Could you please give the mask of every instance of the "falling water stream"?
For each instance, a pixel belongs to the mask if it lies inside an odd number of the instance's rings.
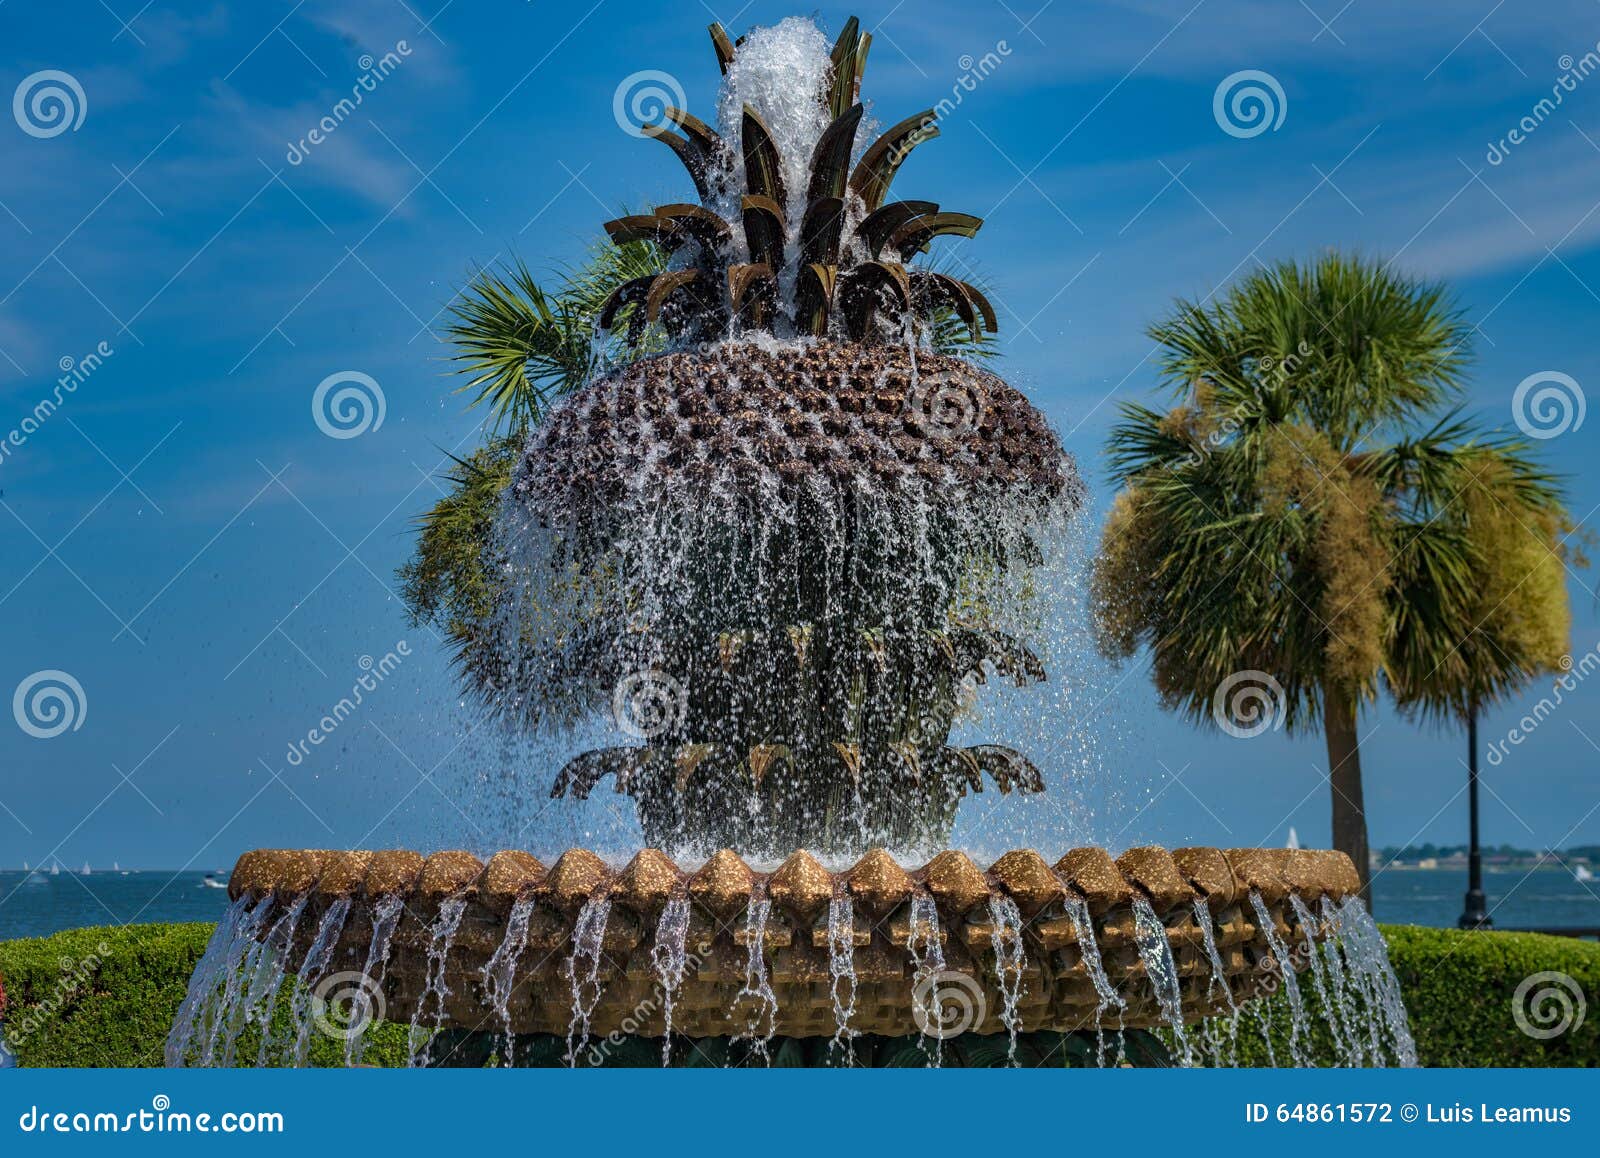
[[[599,980],[605,932],[611,909],[611,900],[605,897],[593,897],[585,903],[574,926],[571,955],[568,964],[571,986],[571,1017],[567,1034],[567,1064],[575,1067],[580,1054],[587,1045],[590,1034],[592,1016],[604,989]]]
[[[838,896],[830,900],[827,926],[830,968],[830,991],[837,1028],[830,1046],[830,1056],[835,1048],[843,1051],[846,1065],[854,1064],[853,1033],[848,1025],[855,1012],[858,989],[855,965],[855,935],[852,900],[847,896]]]
[[[1185,1031],[1180,980],[1164,924],[1156,914],[1149,901],[1142,897],[1135,897],[1133,904],[1136,942],[1145,973],[1163,1015],[1178,1044],[1182,1065],[1194,1065],[1192,1046]]]
[[[1019,1009],[1025,963],[1022,935],[1022,916],[1016,904],[1010,897],[991,894],[989,901],[991,946],[994,955],[997,984],[1002,998],[1001,1020],[1008,1032],[1008,1062],[1014,1067],[1017,1063],[1017,1036],[1021,1028]]]
[[[409,1065],[415,1067],[422,1064],[433,1034],[421,1027],[430,996],[436,1001],[435,1030],[442,1026],[446,1011],[446,1002],[451,992],[446,980],[448,957],[461,921],[466,909],[466,899],[451,898],[441,902],[438,915],[429,932],[430,939],[427,954],[427,975],[424,991],[418,1001],[410,1023],[408,1038],[410,1045]]]
[[[658,921],[655,940],[651,950],[652,962],[661,989],[664,1023],[662,1043],[662,1063],[663,1067],[670,1065],[674,1002],[688,969],[687,940],[690,917],[690,906],[687,898],[675,897],[668,900]]]
[[[1098,999],[1095,1018],[1097,1045],[1097,1060],[1100,1066],[1105,1066],[1106,1048],[1104,1019],[1107,1012],[1114,1009],[1120,1013],[1126,1006],[1126,1002],[1117,992],[1106,973],[1094,930],[1092,917],[1087,902],[1069,892],[1063,905],[1072,924],[1081,959]]]
[[[1296,1066],[1304,1067],[1311,1064],[1304,1050],[1310,1028],[1295,969],[1288,950],[1278,932],[1275,919],[1258,892],[1252,889],[1249,896],[1262,932],[1276,962],[1276,977],[1286,995],[1290,1012],[1289,1048]]]
[[[342,897],[335,900],[325,913],[296,977],[297,983],[291,1001],[291,1025],[295,1030],[293,1065],[298,1067],[306,1065],[314,1023],[310,1013],[316,994],[316,986],[321,982],[345,924],[352,902],[350,897]]]
[[[381,994],[391,954],[394,933],[404,912],[404,900],[391,894],[380,899],[373,910],[373,935],[368,947],[362,975],[367,980],[354,997],[349,1023],[345,1031],[345,1066],[360,1064],[366,1047],[367,1032],[375,1015],[379,1012],[373,1008],[374,994]]]
[[[938,1067],[942,1062],[942,1047],[945,1034],[944,1012],[937,986],[946,965],[936,903],[931,895],[919,893],[912,898],[908,916],[907,950],[912,964],[912,983],[911,992],[913,1019],[918,1028],[918,1043],[929,1056],[929,1066]],[[929,1027],[933,1029],[933,1045],[930,1052],[927,1041]]]
[[[1203,943],[1211,971],[1207,986],[1208,1001],[1220,989],[1231,1015],[1220,1022],[1226,1028],[1220,1031],[1215,1024],[1209,1025],[1206,1030],[1214,1063],[1219,1066],[1232,1066],[1237,1064],[1237,1028],[1239,1017],[1239,1007],[1228,982],[1225,969],[1217,946],[1214,925],[1208,902],[1204,899],[1196,899],[1192,906],[1196,922],[1202,931]],[[1222,1040],[1224,1033],[1227,1039],[1225,1053]]]
[[[506,1066],[514,1065],[515,1045],[510,1007],[517,965],[526,948],[528,927],[536,903],[531,897],[516,900],[508,916],[506,931],[494,953],[484,965],[481,975],[485,993],[502,1026]]]
[[[769,1044],[776,1032],[779,1007],[777,997],[771,985],[765,954],[766,931],[771,911],[771,902],[763,896],[754,896],[746,909],[745,935],[747,940],[745,980],[735,1002],[748,999],[753,1002],[744,1036],[751,1040],[755,1055],[770,1065]]]

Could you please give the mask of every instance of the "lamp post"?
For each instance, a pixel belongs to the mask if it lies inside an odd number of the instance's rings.
[[[1457,923],[1461,929],[1483,929],[1493,926],[1487,909],[1486,898],[1482,885],[1482,866],[1479,833],[1478,756],[1477,719],[1476,704],[1472,706],[1467,717],[1469,752],[1469,853],[1468,857],[1469,877],[1463,912]]]

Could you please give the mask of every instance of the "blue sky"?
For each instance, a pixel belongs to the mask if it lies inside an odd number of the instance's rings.
[[[59,133],[0,116],[0,434],[18,430],[71,364],[84,380],[0,459],[0,692],[43,670],[68,672],[84,690],[80,726],[50,739],[0,727],[0,860],[217,868],[251,846],[559,846],[628,839],[609,799],[579,810],[544,800],[559,754],[495,736],[457,696],[434,635],[407,625],[392,580],[446,457],[480,437],[446,376],[435,334],[441,311],[473,268],[517,255],[539,269],[575,257],[617,208],[691,195],[667,150],[623,135],[611,112],[618,83],[642,68],[677,77],[692,112],[713,116],[716,69],[703,26],[716,15],[736,33],[794,12],[784,4],[480,3],[309,0],[234,6],[112,0],[12,0],[0,7],[4,92],[47,69],[67,73],[82,91],[82,123]],[[1530,375],[1556,370],[1592,394],[1600,380],[1600,75],[1579,81],[1497,165],[1486,155],[1600,39],[1600,6],[1157,0],[1123,3],[908,0],[815,11],[831,32],[854,10],[875,36],[866,92],[886,122],[950,95],[972,59],[1000,58],[904,169],[896,189],[987,217],[981,237],[956,245],[996,286],[1008,375],[1047,412],[1106,500],[1102,444],[1117,401],[1152,395],[1148,325],[1176,295],[1203,297],[1250,268],[1336,244],[1394,258],[1408,272],[1447,280],[1478,331],[1469,404],[1488,425],[1511,428],[1513,390]],[[1291,823],[1308,844],[1328,840],[1322,740],[1204,734],[1160,711],[1140,665],[1096,677],[1060,729],[1084,736],[1088,753],[1046,806],[974,802],[962,830],[976,848],[1002,847],[1015,833],[1042,843],[1281,843]],[[1600,841],[1600,684],[1580,687],[1487,777],[1485,838],[1533,846]],[[1369,822],[1376,845],[1465,834],[1463,740],[1414,728],[1380,707],[1362,719]],[[317,384],[347,370],[371,376],[386,401],[383,424],[355,438],[328,438],[312,419]],[[1241,69],[1267,72],[1282,90],[1283,123],[1252,137],[1225,133],[1212,108],[1219,83]],[[1573,515],[1595,526],[1600,416],[1539,445],[1568,481]],[[330,741],[293,766],[285,755],[364,671],[403,641],[410,652]],[[297,165],[286,154],[387,52],[400,63]],[[1600,645],[1594,573],[1572,576],[1575,656]],[[1485,742],[1502,738],[1538,695],[1486,719]]]

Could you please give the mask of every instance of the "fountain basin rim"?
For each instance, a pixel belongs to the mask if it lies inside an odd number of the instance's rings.
[[[602,896],[640,915],[657,914],[671,896],[683,896],[725,917],[742,910],[752,897],[764,897],[798,917],[812,917],[831,897],[847,895],[866,911],[883,914],[917,893],[931,894],[944,913],[959,916],[993,896],[1009,896],[1027,916],[1058,900],[1082,901],[1097,915],[1140,896],[1164,913],[1203,899],[1216,911],[1255,890],[1273,905],[1293,894],[1308,902],[1325,897],[1337,901],[1359,893],[1359,877],[1346,854],[1329,850],[1178,848],[1143,845],[1114,858],[1103,848],[1073,848],[1051,865],[1037,850],[1012,850],[983,870],[959,849],[941,852],[921,866],[906,867],[882,848],[868,853],[847,870],[829,871],[810,853],[798,850],[771,872],[756,872],[732,850],[722,850],[694,869],[683,868],[659,850],[644,849],[620,869],[587,849],[567,850],[548,867],[524,850],[504,850],[484,861],[469,852],[449,849],[426,856],[414,851],[256,850],[241,855],[229,881],[230,898],[313,895],[317,898],[401,896],[426,902],[466,896],[502,916],[519,898],[528,897],[568,913]]]

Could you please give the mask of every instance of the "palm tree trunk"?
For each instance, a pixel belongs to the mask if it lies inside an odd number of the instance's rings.
[[[1332,805],[1332,846],[1350,857],[1360,878],[1362,899],[1370,910],[1372,905],[1368,853],[1368,839],[1364,806],[1357,726],[1357,697],[1354,690],[1330,686],[1324,689],[1325,736],[1329,762]]]

